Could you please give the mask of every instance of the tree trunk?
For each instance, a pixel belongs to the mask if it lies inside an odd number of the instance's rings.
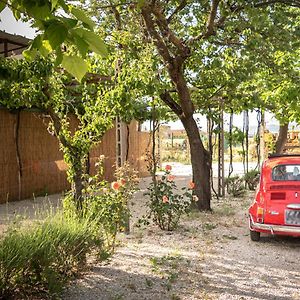
[[[81,167],[74,169],[74,173],[72,177],[73,177],[72,189],[76,203],[76,207],[78,211],[82,211],[82,205],[83,201],[82,192],[84,188],[83,181],[83,171]]]
[[[190,56],[191,50],[184,41],[177,37],[169,27],[168,22],[159,3],[154,1],[150,3],[146,2],[148,4],[143,5],[141,11],[147,31],[156,46],[157,50],[165,64],[166,68],[174,86],[178,99],[173,98],[168,91],[161,93],[160,97],[181,120],[186,131],[189,140],[193,173],[193,178],[195,185],[195,195],[199,198],[198,207],[201,210],[210,210],[211,191],[210,188],[210,157],[208,153],[204,148],[202,143],[197,125],[193,117],[195,110],[191,97],[187,81],[185,77],[184,66],[186,59]],[[176,51],[172,48],[174,47]]]
[[[197,203],[199,210],[211,210],[210,203],[211,198],[210,177],[211,162],[209,153],[205,149],[202,143],[197,125],[193,117],[192,116],[188,118],[180,118],[186,131],[189,140],[191,155],[191,159],[193,174],[193,180],[195,184],[195,188],[194,193],[199,199]]]
[[[287,136],[289,123],[282,125],[280,125],[278,138],[277,139],[275,147],[275,152],[276,154],[280,154],[283,153],[284,147],[287,141]]]
[[[80,153],[79,149],[72,145],[61,132],[62,130],[62,124],[60,119],[57,115],[52,109],[48,109],[48,113],[52,120],[54,127],[56,136],[64,149],[64,156],[67,150],[70,157],[69,162],[69,168],[73,169],[73,174],[71,174],[72,181],[71,186],[75,201],[78,212],[82,210],[82,205],[83,201],[82,192],[84,188],[83,181],[84,168],[82,162],[82,158],[79,153]]]

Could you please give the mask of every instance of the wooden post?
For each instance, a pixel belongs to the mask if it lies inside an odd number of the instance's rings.
[[[224,197],[225,195],[225,190],[224,161],[224,123],[223,112],[223,108],[221,107],[219,123],[218,143],[218,196],[220,197]]]
[[[6,40],[4,40],[4,57],[8,57],[8,41]]]
[[[123,166],[124,162],[125,162],[126,158],[127,149],[126,148],[127,146],[125,134],[125,125],[118,116],[116,119],[116,167],[120,167]],[[129,214],[125,224],[125,233],[128,234],[130,233],[130,219]],[[126,203],[128,211],[129,211],[129,203]]]
[[[264,134],[265,130],[265,114],[262,110],[261,114],[261,118],[260,135],[260,143],[259,148],[260,146],[260,166],[261,166],[266,157],[265,148]]]

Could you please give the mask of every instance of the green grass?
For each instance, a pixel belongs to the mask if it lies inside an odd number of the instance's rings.
[[[150,262],[152,266],[152,271],[166,278],[165,286],[168,291],[172,290],[172,285],[176,282],[179,276],[179,272],[180,266],[183,263],[184,259],[179,253],[173,253],[175,254],[170,254],[160,257],[154,257],[150,258]]]
[[[223,204],[222,206],[217,207],[214,211],[214,213],[218,215],[219,216],[234,216],[235,214],[235,208],[227,204]]]
[[[73,216],[64,217],[62,213],[57,213],[48,217],[43,221],[39,221],[33,222],[30,227],[28,223],[13,225],[3,237],[0,241],[0,298],[8,299],[13,298],[29,298],[37,295],[42,298],[56,297],[60,292],[65,282],[76,274],[79,268],[82,268],[86,263],[86,254],[90,252],[93,247],[100,246],[102,241],[97,237],[97,228],[91,221]]]

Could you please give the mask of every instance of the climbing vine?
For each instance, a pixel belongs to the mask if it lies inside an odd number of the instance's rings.
[[[48,130],[58,138],[60,147],[64,154],[64,159],[68,166],[68,178],[72,186],[73,194],[80,210],[82,203],[83,178],[86,171],[85,162],[92,146],[99,141],[106,131],[112,126],[116,113],[114,105],[109,95],[106,91],[105,85],[84,82],[74,87],[68,87],[69,81],[69,76],[56,70],[53,66],[53,62],[41,58],[31,62],[20,60],[3,60],[1,67],[0,74],[1,78],[0,83],[1,88],[0,99],[0,104],[9,109],[37,108],[47,117],[49,118],[50,122]],[[77,124],[74,131],[72,120],[72,114],[76,117]]]

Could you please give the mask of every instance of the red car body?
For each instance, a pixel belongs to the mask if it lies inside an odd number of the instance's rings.
[[[264,162],[262,166],[259,185],[256,191],[255,199],[249,209],[249,222],[250,236],[253,241],[258,241],[260,238],[260,233],[267,233],[275,235],[279,235],[300,236],[300,154],[298,155],[276,155],[272,156]]]

